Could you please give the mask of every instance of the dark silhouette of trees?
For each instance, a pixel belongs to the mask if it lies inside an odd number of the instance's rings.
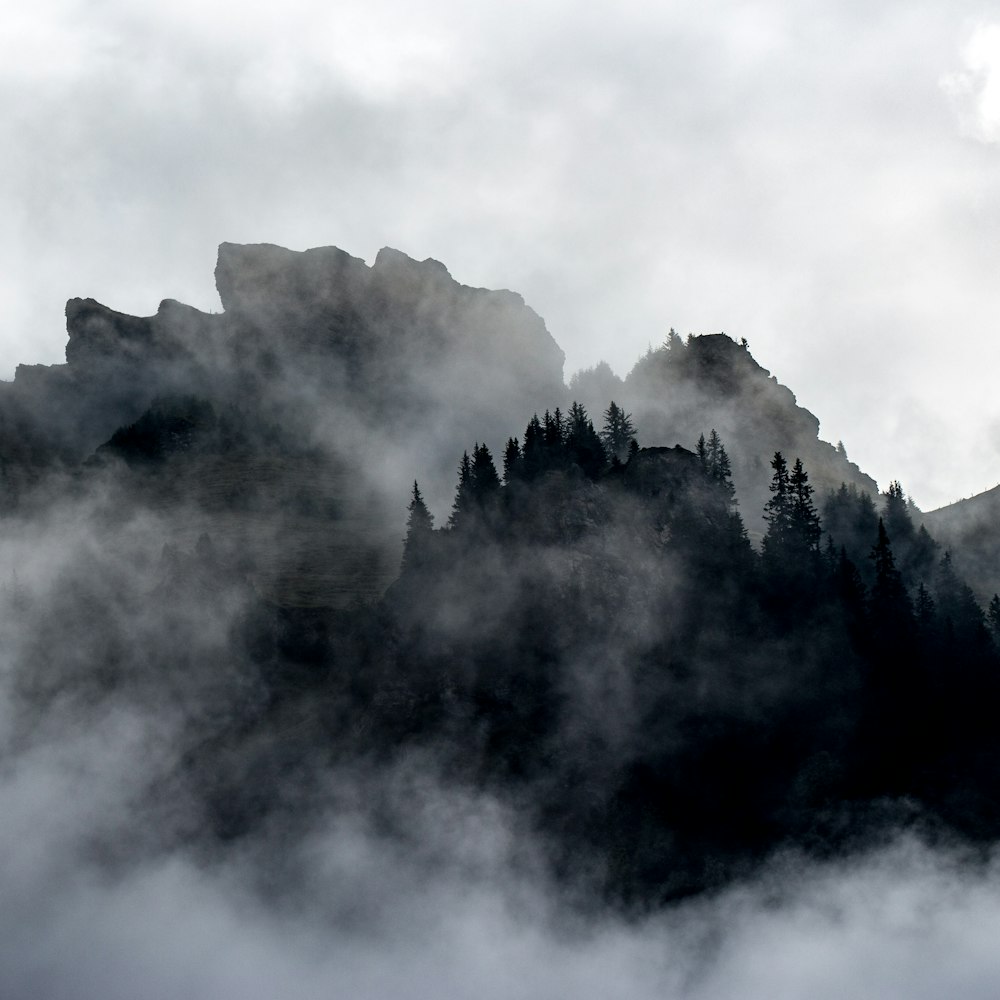
[[[878,515],[873,498],[868,493],[859,492],[855,484],[842,484],[837,491],[829,494],[823,506],[822,521],[825,529],[832,537],[836,544],[844,547],[848,556],[857,566],[867,568],[869,562],[867,558],[873,541],[877,534]]]
[[[773,565],[779,565],[787,560],[791,542],[792,527],[791,514],[792,506],[790,478],[786,461],[780,452],[776,452],[770,465],[774,471],[769,488],[771,496],[765,505],[764,519],[767,524],[767,530],[762,545],[762,550],[765,561]]]
[[[504,451],[503,466],[503,482],[509,486],[515,479],[522,477],[522,456],[517,437],[508,438]]]
[[[524,433],[522,451],[522,474],[526,480],[531,481],[545,470],[546,455],[544,430],[536,413],[529,422]]]
[[[635,438],[636,433],[631,414],[627,413],[612,400],[604,415],[604,424],[600,435],[608,460],[618,459],[620,461],[626,458],[631,442]]]
[[[464,452],[458,470],[458,484],[448,524],[449,528],[456,528],[465,522],[473,508],[474,499],[472,463],[467,452]]]
[[[408,509],[407,531],[402,560],[402,571],[406,573],[422,568],[426,562],[430,548],[433,531],[433,517],[427,508],[416,481],[414,481],[412,496]]]
[[[704,434],[699,437],[697,453],[708,478],[719,486],[728,498],[731,504],[736,505],[736,491],[732,479],[731,464],[728,455],[717,432],[713,427],[706,444]]]
[[[567,416],[565,446],[568,459],[580,468],[588,478],[596,479],[606,466],[606,457],[604,447],[583,405],[574,401]]]
[[[474,450],[471,468],[471,491],[474,502],[479,509],[483,509],[494,500],[500,488],[500,480],[491,453],[486,445],[477,443]]]
[[[891,544],[883,519],[879,518],[877,538],[870,555],[874,568],[874,581],[871,593],[871,614],[873,623],[880,632],[896,634],[911,621],[911,608],[901,574],[897,567]]]
[[[798,555],[804,562],[809,559],[815,560],[819,553],[819,546],[822,533],[821,522],[812,499],[813,489],[800,459],[796,458],[788,483],[790,496],[789,523],[790,533]]]
[[[987,625],[994,642],[1000,645],[1000,595],[995,593],[992,598],[987,609],[986,618]]]

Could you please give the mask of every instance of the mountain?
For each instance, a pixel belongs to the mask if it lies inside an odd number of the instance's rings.
[[[215,277],[223,311],[215,315],[166,299],[152,317],[127,316],[90,299],[70,299],[66,308],[68,339],[65,366],[18,366],[13,384],[0,385],[0,478],[7,507],[81,465],[115,434],[172,397],[206,400],[233,422],[280,429],[281,441],[208,451],[203,441],[196,460],[169,454],[171,489],[145,499],[163,509],[166,495],[185,508],[171,539],[186,544],[205,531],[244,555],[260,585],[279,602],[318,605],[377,597],[398,567],[404,500],[414,479],[422,479],[431,509],[448,510],[459,456],[483,441],[499,456],[504,440],[521,433],[531,414],[568,406],[573,397],[585,403],[597,425],[612,398],[633,411],[642,445],[694,445],[700,435],[716,428],[731,455],[734,483],[751,536],[761,537],[774,451],[802,458],[820,495],[846,481],[875,494],[878,486],[839,450],[819,439],[819,422],[740,345],[723,335],[670,339],[662,348],[648,353],[622,381],[605,366],[575,376],[568,390],[563,382],[563,353],[538,315],[514,292],[470,288],[455,281],[442,264],[383,248],[370,266],[334,246],[297,252],[266,244],[245,246],[221,244]]]
[[[470,433],[500,441],[515,431],[520,415],[561,397],[563,354],[539,317],[514,293],[461,286],[436,260],[419,262],[386,247],[371,266],[334,247],[295,252],[268,245],[221,245],[215,274],[224,312],[212,315],[166,299],[153,317],[129,317],[88,298],[68,301],[66,365],[18,367],[13,384],[0,387],[0,469],[9,506],[50,489],[52,473],[67,474],[80,466],[120,429],[132,425],[175,396],[206,400],[233,422],[257,426],[256,440],[239,449],[201,446],[196,457],[164,453],[170,471],[161,471],[145,500],[163,509],[166,496],[179,512],[169,540],[186,543],[205,531],[243,553],[264,590],[282,603],[335,604],[377,597],[398,570],[404,503],[414,477],[427,477],[436,503],[450,503],[450,477]],[[267,426],[281,431],[263,443],[259,430]]]
[[[923,514],[922,519],[928,530],[946,549],[952,552],[963,573],[981,601],[988,602],[992,596],[1000,591],[1000,485],[971,497]]]
[[[790,460],[801,458],[820,497],[838,488],[842,482],[877,496],[878,484],[847,458],[846,451],[819,439],[820,420],[797,403],[795,395],[753,359],[747,347],[722,334],[689,337],[686,343],[674,333],[665,344],[642,357],[624,380],[616,378],[605,364],[577,374],[571,381],[571,391],[580,396],[590,408],[606,407],[609,398],[633,413],[643,443],[662,445],[679,443],[692,448],[700,435],[716,429],[731,456],[734,482],[749,529],[759,537],[764,527],[761,515],[769,495],[772,456],[778,450]]]
[[[894,482],[883,496],[840,448],[820,441],[818,421],[739,344],[722,335],[669,339],[621,379],[603,365],[562,382],[563,355],[538,316],[514,293],[464,287],[440,265],[384,249],[371,266],[333,247],[303,252],[223,244],[216,273],[223,311],[212,315],[168,300],[152,317],[129,317],[86,298],[69,301],[67,364],[23,368],[0,391],[0,462],[5,488],[0,526],[0,715],[4,720],[0,806],[25,841],[39,828],[59,828],[30,896],[46,894],[75,863],[97,884],[187,858],[203,879],[224,872],[263,905],[288,912],[319,869],[332,872],[318,905],[348,926],[393,900],[393,886],[359,902],[353,870],[359,856],[407,858],[418,896],[441,875],[463,888],[470,870],[524,873],[553,896],[553,912],[640,914],[742,882],[773,860],[851,858],[906,832],[990,858],[1000,837],[996,782],[1000,758],[1000,599],[987,612]],[[992,510],[984,501],[971,506],[965,538],[973,542]],[[618,420],[615,445],[598,435],[605,406]]]

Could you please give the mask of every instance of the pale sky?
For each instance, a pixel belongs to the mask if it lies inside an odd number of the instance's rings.
[[[669,330],[747,337],[754,356],[820,418],[823,438],[844,441],[849,454],[884,487],[895,477],[925,510],[1000,483],[1000,281],[1000,5],[966,2],[619,2],[611,3],[362,0],[258,2],[95,0],[34,0],[0,12],[0,377],[11,378],[15,364],[61,362],[65,343],[63,305],[69,296],[92,296],[119,310],[150,315],[165,296],[218,310],[212,274],[218,242],[274,242],[297,249],[334,244],[371,262],[382,245],[443,261],[460,282],[521,291],[567,353],[566,375],[605,358],[621,375]]]

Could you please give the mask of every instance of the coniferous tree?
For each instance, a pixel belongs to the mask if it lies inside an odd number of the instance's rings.
[[[426,562],[433,531],[433,516],[427,508],[420,492],[417,482],[414,481],[411,500],[408,506],[407,532],[405,540],[402,561],[402,569],[404,573],[419,568]]]
[[[683,352],[685,345],[683,340],[677,332],[671,327],[663,346],[672,353],[679,356]]]
[[[776,452],[770,465],[774,471],[769,488],[771,496],[765,505],[764,519],[768,527],[762,543],[762,552],[765,560],[773,570],[780,568],[787,558],[791,542],[791,520],[792,502],[790,480],[787,463],[780,452]]]
[[[566,444],[566,451],[569,459],[578,466],[589,478],[596,479],[606,465],[606,458],[604,448],[583,405],[574,401],[571,406],[567,419]]]
[[[700,435],[696,445],[696,452],[702,471],[707,475],[709,471],[708,450],[706,440],[703,433]]]
[[[713,427],[706,445],[703,434],[699,440],[699,457],[702,461],[703,468],[711,480],[719,485],[727,496],[730,504],[735,504],[736,500],[735,487],[732,482],[730,461],[717,431]]]
[[[545,469],[545,444],[543,427],[536,412],[527,425],[524,435],[522,450],[522,467],[524,478],[530,480],[535,478]]]
[[[471,490],[473,499],[479,508],[485,507],[497,493],[500,486],[500,482],[491,453],[486,445],[477,443],[474,450],[471,468]]]
[[[884,504],[883,516],[887,532],[897,550],[901,550],[908,545],[914,533],[914,528],[910,515],[906,497],[899,481],[893,481],[883,496]]]
[[[995,642],[1000,646],[1000,595],[995,593],[992,598],[989,604],[986,616],[987,625],[991,635]]]
[[[821,523],[812,499],[813,489],[808,480],[808,476],[800,459],[796,458],[792,471],[789,477],[790,503],[789,521],[795,547],[800,550],[802,556],[809,557],[818,555],[821,536]]]
[[[521,467],[522,459],[520,447],[516,436],[508,439],[504,452],[503,465],[503,475],[504,483],[508,485],[516,478],[520,478],[523,471]]]
[[[631,441],[635,435],[635,429],[632,419],[632,415],[627,413],[612,400],[604,415],[604,424],[600,437],[609,460],[616,458],[620,460],[627,455],[628,449]]]
[[[961,643],[974,643],[985,625],[983,613],[971,589],[958,575],[954,568],[950,552],[945,552],[938,565],[934,581],[934,589],[940,616],[945,629],[955,639]]]
[[[473,507],[473,497],[472,464],[467,451],[463,455],[459,468],[459,479],[451,514],[449,520],[449,528],[459,527],[467,518]]]
[[[877,540],[871,551],[870,558],[874,565],[874,580],[871,596],[871,610],[873,622],[877,629],[885,633],[894,633],[911,619],[909,600],[899,571],[896,564],[889,537],[885,528],[884,520],[879,518]]]

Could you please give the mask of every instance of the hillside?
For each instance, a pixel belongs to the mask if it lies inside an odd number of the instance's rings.
[[[946,549],[950,549],[982,602],[988,602],[993,594],[1000,593],[1000,485],[980,494],[923,514],[922,518],[928,529]]]

